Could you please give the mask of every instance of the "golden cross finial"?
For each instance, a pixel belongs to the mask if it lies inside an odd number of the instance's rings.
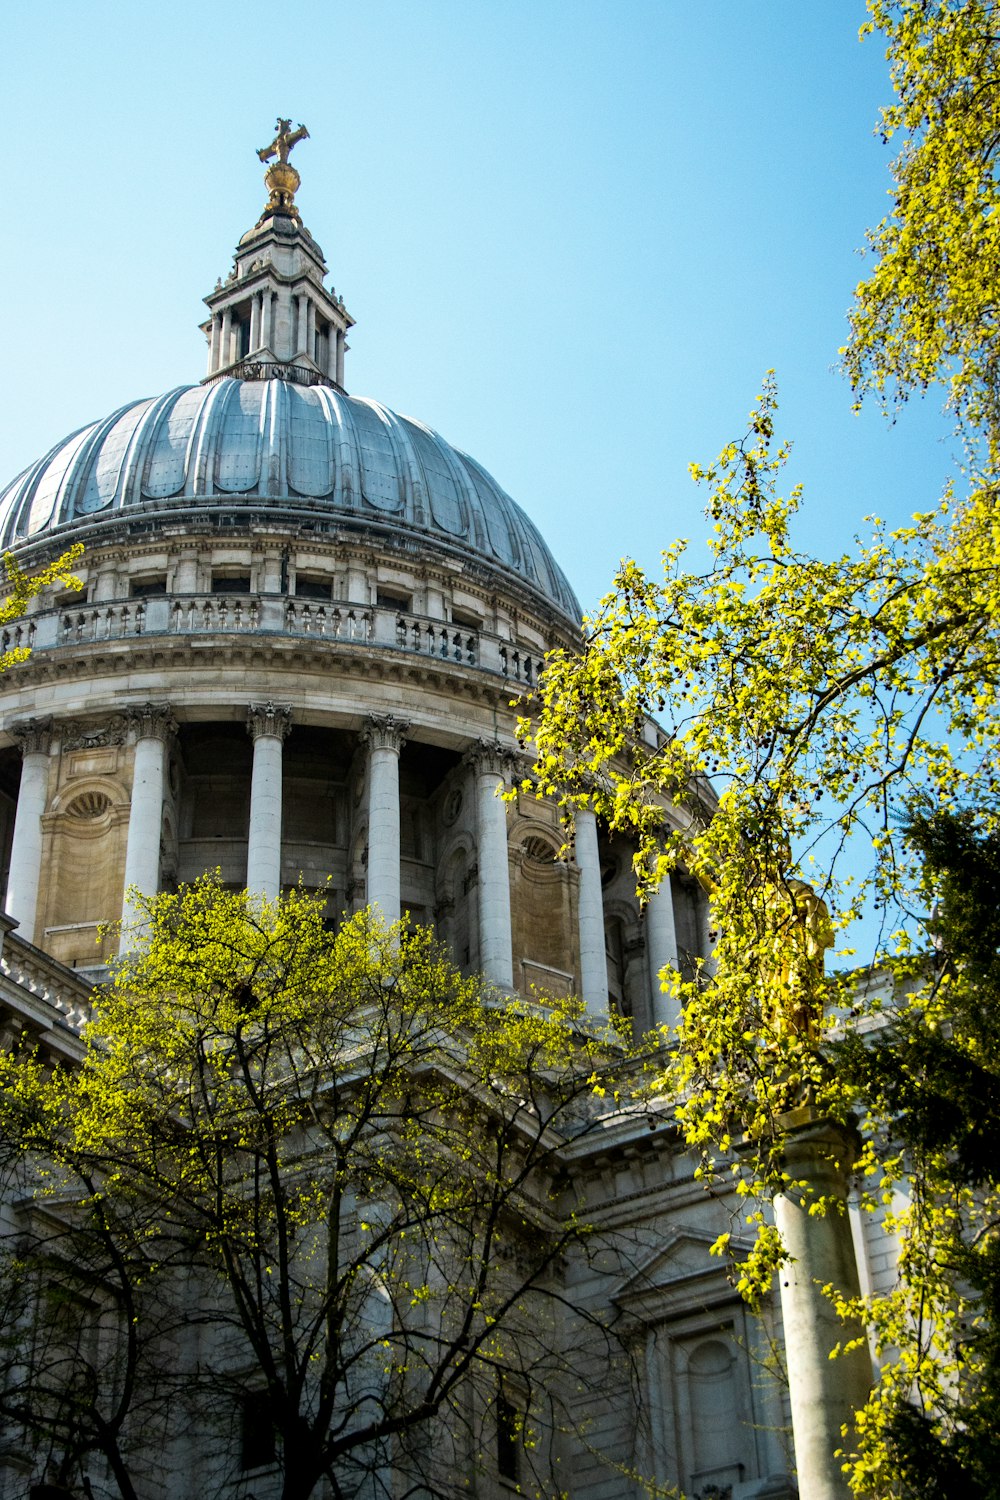
[[[276,122],[274,139],[270,145],[259,150],[257,154],[260,160],[265,163],[276,156],[281,164],[287,163],[290,152],[299,141],[309,137],[309,131],[301,123],[293,133],[291,129],[291,120],[279,117]]]
[[[289,153],[299,141],[308,137],[308,130],[301,123],[295,131],[291,130],[291,120],[279,117],[276,122],[275,138],[269,146],[259,149],[257,155],[262,162],[273,162],[265,175],[265,183],[269,190],[269,200],[257,227],[277,212],[298,221],[301,217],[293,199],[301,180],[297,171],[288,161]]]

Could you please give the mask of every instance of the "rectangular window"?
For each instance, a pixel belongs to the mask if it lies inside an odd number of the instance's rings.
[[[246,574],[212,574],[211,590],[212,594],[225,594],[230,595],[237,594],[244,595],[250,593],[250,576]]]
[[[244,1394],[241,1403],[241,1435],[240,1466],[243,1471],[266,1466],[273,1463],[276,1457],[275,1436],[269,1397],[267,1391],[249,1391]]]
[[[129,593],[131,598],[136,599],[163,596],[167,594],[167,584],[166,575],[142,579],[134,579],[130,581]]]
[[[318,578],[304,577],[297,575],[295,585],[295,595],[300,598],[328,602],[332,601],[331,581]]]
[[[498,1394],[496,1402],[496,1440],[498,1477],[514,1484],[519,1482],[521,1475],[521,1442],[522,1424],[521,1413],[502,1389]]]
[[[379,587],[377,590],[376,601],[378,607],[406,611],[411,610],[412,596],[400,590]]]

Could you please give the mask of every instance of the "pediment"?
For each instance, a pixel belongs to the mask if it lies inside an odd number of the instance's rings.
[[[620,1285],[613,1299],[617,1305],[644,1317],[669,1315],[738,1298],[730,1280],[731,1257],[741,1258],[750,1252],[751,1241],[733,1236],[728,1254],[711,1255],[716,1236],[692,1227],[678,1226],[667,1232],[662,1243],[636,1264]]]

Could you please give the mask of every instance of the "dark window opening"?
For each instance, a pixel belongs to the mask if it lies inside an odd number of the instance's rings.
[[[164,596],[167,592],[167,584],[166,575],[141,580],[135,579],[130,582],[130,597],[136,599]]]
[[[457,608],[452,608],[452,622],[462,628],[477,631],[481,628],[481,620],[469,611]]]
[[[331,583],[327,580],[297,576],[295,586],[295,595],[300,598],[330,602],[332,596]]]
[[[400,591],[378,588],[376,598],[377,607],[409,611],[411,607],[412,596]]]
[[[250,575],[217,575],[213,574],[210,591],[214,594],[250,594]]]
[[[496,1403],[497,1438],[497,1472],[499,1477],[517,1484],[520,1478],[521,1420],[518,1410],[502,1390],[498,1395]]]
[[[252,1391],[243,1394],[241,1410],[241,1445],[240,1468],[245,1471],[274,1463],[276,1456],[275,1436],[269,1395],[266,1391]]]

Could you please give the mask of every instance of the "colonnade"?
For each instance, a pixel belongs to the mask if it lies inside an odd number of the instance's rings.
[[[501,796],[514,765],[514,754],[498,741],[481,739],[472,744],[463,758],[474,786],[478,876],[479,965],[487,981],[505,991],[515,988],[506,804]],[[127,711],[126,717],[134,742],[133,778],[127,835],[121,947],[126,952],[141,936],[141,918],[129,891],[154,896],[159,889],[161,832],[171,743],[178,726],[168,705],[148,703]],[[367,800],[368,843],[367,900],[387,922],[397,919],[401,905],[399,758],[409,724],[389,714],[368,716],[360,736],[368,751]],[[292,722],[292,707],[268,702],[249,705],[246,726],[253,743],[246,888],[273,901],[281,889],[282,754]],[[11,730],[22,752],[22,776],[15,817],[6,906],[27,937],[35,931],[42,866],[42,820],[48,802],[49,750],[54,731],[51,720],[32,720]],[[588,1014],[606,1015],[608,996],[603,900],[596,817],[583,809],[576,814],[580,993]],[[665,879],[648,904],[645,923],[654,1023],[676,1020],[676,1008],[660,986],[660,971],[677,966],[677,944],[669,879]]]
[[[292,359],[303,353],[316,363],[327,377],[343,386],[346,343],[345,331],[330,320],[322,330],[317,359],[317,305],[307,292],[292,293],[287,287],[279,291],[266,287],[251,293],[250,301],[249,352],[267,348],[279,360]],[[209,341],[209,375],[234,363],[233,340],[234,329],[233,308],[231,304],[213,313]]]

